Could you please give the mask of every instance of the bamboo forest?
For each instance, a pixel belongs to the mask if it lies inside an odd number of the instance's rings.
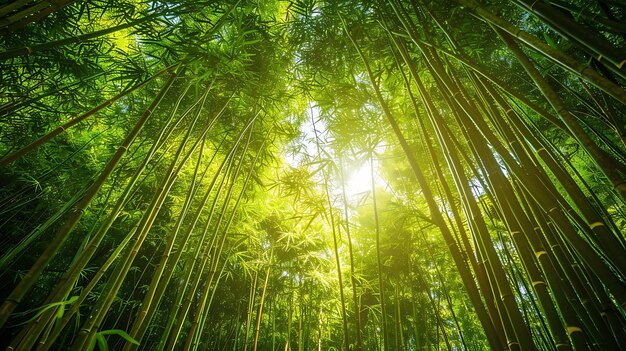
[[[622,0],[0,0],[0,350],[112,350],[319,351],[626,350],[626,2]]]

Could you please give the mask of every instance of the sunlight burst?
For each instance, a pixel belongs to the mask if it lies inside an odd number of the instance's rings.
[[[371,174],[369,162],[367,162],[359,167],[354,169],[354,171],[350,172],[347,178],[346,183],[346,194],[350,197],[363,193],[370,191],[372,186],[371,179]]]

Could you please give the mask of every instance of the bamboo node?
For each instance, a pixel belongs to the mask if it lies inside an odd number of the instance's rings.
[[[509,113],[514,111],[512,110],[514,109],[510,108],[506,110],[505,113],[505,114],[509,114]]]
[[[567,326],[566,329],[568,335],[570,335],[577,332],[583,332],[583,331],[580,327],[574,326]]]
[[[585,75],[585,71],[588,69],[590,69],[590,67],[588,66],[584,66],[579,72],[580,74],[584,76]]]
[[[596,228],[596,227],[605,226],[603,222],[598,221],[598,222],[591,223],[589,226],[592,230]]]
[[[551,208],[546,212],[551,213],[553,211],[554,211],[559,209],[557,207],[553,207]]]
[[[517,234],[519,234],[522,232],[520,231],[511,231],[511,235],[513,235],[513,236]]]
[[[568,109],[564,106],[563,106],[556,111],[557,113],[557,115],[562,115],[563,110],[564,111],[568,111]]]
[[[599,54],[597,58],[598,63],[599,62],[604,58],[602,54]]]
[[[538,154],[539,153],[542,151],[544,151],[545,153],[546,149],[542,147],[536,150]]]
[[[536,286],[538,285],[542,285],[546,286],[547,285],[545,281],[535,281],[531,282],[531,283],[534,288],[538,287]]]
[[[540,231],[542,229],[538,226],[532,228],[536,231]]]
[[[534,11],[534,8],[538,2],[542,1],[540,0],[536,0],[530,5],[530,9]]]
[[[543,251],[539,251],[535,252],[535,255],[538,260],[542,255],[548,254],[547,253],[547,252],[542,250]]]
[[[569,349],[571,349],[571,345],[569,343],[565,343],[561,342],[555,345],[557,349],[560,347],[565,347]]]
[[[507,344],[509,347],[516,345],[518,346],[520,345],[519,342],[512,340],[513,341],[508,341]]]

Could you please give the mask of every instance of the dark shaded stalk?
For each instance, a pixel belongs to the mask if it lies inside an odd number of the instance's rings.
[[[146,22],[152,21],[161,14],[157,13],[130,22],[93,32],[80,35],[51,42],[18,48],[8,50],[0,53],[0,61],[22,56],[30,55],[44,51],[56,49],[61,46],[88,41],[100,37],[122,30],[136,26]]]
[[[474,0],[457,0],[458,3],[467,7],[479,17],[490,24],[497,27],[536,50],[549,59],[588,81],[602,90],[626,106],[626,91],[589,67],[581,63],[557,49],[553,48],[530,34],[514,26],[481,6]]]
[[[597,146],[578,123],[567,107],[563,102],[558,95],[543,78],[532,62],[528,58],[517,45],[508,34],[499,29],[495,29],[511,51],[512,51],[518,60],[554,109],[580,144],[596,163],[612,184],[614,188],[624,201],[626,201],[626,180],[621,176],[616,168],[618,162],[607,153]]]
[[[70,217],[57,232],[55,236],[49,243],[46,249],[28,272],[5,300],[0,309],[0,328],[5,325],[11,313],[34,284],[41,273],[49,261],[53,258],[83,215],[84,211],[89,205],[102,185],[116,167],[130,145],[142,129],[152,112],[159,104],[167,92],[178,75],[178,73],[172,73],[151,105],[145,111],[136,123],[134,127],[126,137],[97,179],[90,187]]]
[[[521,0],[515,0],[516,3],[542,20],[564,36],[574,42],[582,46],[584,50],[595,56],[595,59],[602,63],[607,62],[614,65],[620,70],[626,62],[626,55],[624,50],[619,50],[610,43],[604,37],[596,35],[593,30],[577,22],[572,18],[567,16],[559,10],[541,1]]]
[[[28,145],[10,155],[6,156],[0,160],[0,166],[5,166],[25,155],[75,125],[83,121],[89,117],[106,108],[114,103],[121,98],[126,96],[135,90],[145,85],[156,78],[179,66],[177,64],[168,67],[158,72],[146,80],[122,92],[99,105],[86,112],[81,115],[74,118],[34,141]]]
[[[0,21],[0,33],[5,35],[44,18],[70,4],[71,4],[77,0],[43,0],[27,8],[22,10],[15,14],[8,16]]]

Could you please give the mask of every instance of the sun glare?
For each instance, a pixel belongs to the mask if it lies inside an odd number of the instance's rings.
[[[346,185],[346,192],[349,197],[366,192],[371,191],[371,176],[370,167],[369,163],[365,163],[360,166],[352,171],[347,178]]]

